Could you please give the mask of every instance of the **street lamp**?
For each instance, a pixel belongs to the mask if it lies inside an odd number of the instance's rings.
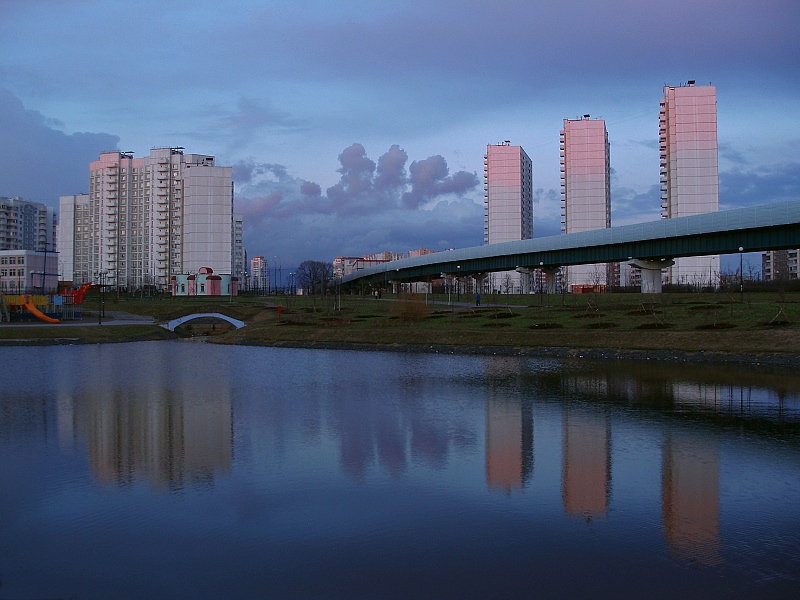
[[[278,276],[276,280],[276,292],[280,287],[282,290],[282,275],[281,260],[279,256],[274,256],[274,258],[278,260],[278,269],[277,274]]]
[[[741,246],[739,247],[740,259],[740,303],[744,304],[743,303],[743,261],[742,256],[743,258],[743,252],[744,248]]]
[[[460,265],[457,265],[457,274],[456,278],[457,292],[457,301],[460,302]]]
[[[102,325],[102,321],[104,305],[103,288],[103,271],[98,274],[99,285],[98,304],[98,325]]]

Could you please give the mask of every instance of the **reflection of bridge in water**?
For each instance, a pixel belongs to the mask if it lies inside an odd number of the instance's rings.
[[[761,251],[800,247],[800,200],[782,203],[745,208],[556,236],[487,245],[441,252],[379,264],[344,276],[341,281],[344,287],[376,286],[437,279],[443,275],[481,277],[490,272],[541,268],[547,276],[548,292],[554,291],[556,270],[562,266],[614,262],[630,262],[642,271],[642,291],[660,291],[661,269],[670,265],[673,258]]]

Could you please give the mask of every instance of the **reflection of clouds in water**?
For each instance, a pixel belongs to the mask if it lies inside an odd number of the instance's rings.
[[[447,398],[458,392],[440,379],[423,377],[419,372],[395,371],[388,370],[381,376],[372,376],[367,380],[346,379],[337,385],[328,406],[328,421],[331,433],[338,437],[340,448],[340,460],[344,470],[356,477],[363,477],[370,465],[376,464],[394,478],[406,473],[410,459],[437,470],[446,466],[451,448],[456,442],[462,448],[465,441],[475,437],[474,429],[455,406],[445,412],[439,412],[448,405],[446,401],[440,404],[430,402],[432,398]],[[451,432],[454,428],[460,433],[451,440]],[[437,412],[430,411],[433,405],[437,406]]]

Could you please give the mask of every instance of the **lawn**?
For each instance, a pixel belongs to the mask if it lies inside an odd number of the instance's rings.
[[[745,353],[800,354],[800,293],[754,292],[740,295],[719,292],[650,295],[632,294],[544,295],[484,295],[482,306],[476,307],[465,297],[439,295],[395,296],[385,294],[381,300],[356,296],[317,298],[297,296],[241,297],[211,301],[206,298],[123,299],[106,301],[107,315],[116,311],[153,316],[159,323],[191,313],[219,312],[246,322],[248,326],[236,331],[225,325],[191,322],[179,330],[178,335],[217,334],[208,339],[220,343],[322,343],[481,346],[600,348],[620,350],[670,350]],[[169,337],[173,334],[151,325],[135,325],[120,327],[0,327],[0,339],[30,339],[44,337],[78,338],[90,342]],[[88,298],[85,309],[97,309],[96,299]]]

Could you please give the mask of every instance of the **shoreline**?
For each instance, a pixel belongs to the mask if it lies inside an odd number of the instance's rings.
[[[304,349],[390,352],[398,353],[525,357],[538,358],[635,361],[679,364],[738,365],[755,368],[784,371],[797,371],[800,364],[800,355],[789,353],[728,353],[715,351],[647,350],[599,348],[585,348],[565,346],[458,345],[442,344],[409,344],[337,342],[314,341],[262,340],[217,341],[211,336],[200,336],[189,338],[141,335],[121,337],[111,340],[91,340],[75,337],[13,339],[0,339],[0,347],[51,346],[127,343],[150,341],[188,340],[221,345]]]
[[[719,365],[746,365],[752,368],[766,368],[778,370],[797,371],[800,360],[800,356],[793,354],[771,354],[749,353],[694,352],[671,350],[629,350],[590,348],[557,347],[491,346],[430,345],[349,343],[344,342],[265,341],[244,340],[229,345],[308,349],[374,351],[405,353],[492,356],[514,356],[540,358],[604,360],[619,360],[645,362],[650,361],[659,362]]]
[[[625,348],[624,343],[612,337],[603,341],[610,344],[604,347],[601,340],[595,347],[583,346],[581,339],[551,340],[551,345],[520,345],[513,339],[503,340],[500,344],[488,345],[469,343],[431,343],[420,340],[410,342],[389,342],[316,340],[266,339],[219,336],[199,336],[184,338],[159,327],[145,332],[133,330],[124,332],[115,327],[105,330],[111,337],[98,337],[79,331],[72,331],[72,323],[62,325],[64,335],[57,337],[38,337],[0,338],[0,347],[102,344],[185,339],[212,344],[312,349],[369,351],[488,356],[513,356],[539,358],[603,360],[616,360],[681,364],[738,365],[750,368],[798,372],[800,365],[800,351],[774,352],[758,340],[743,343],[738,351],[726,352],[724,340],[708,345],[716,348],[709,350],[702,349],[684,339],[672,340],[676,348]],[[120,311],[110,311],[106,325],[144,325],[143,321],[150,321],[149,325],[155,325],[153,317],[144,317]],[[24,330],[28,324],[13,326],[17,332]],[[797,344],[786,344],[795,350]],[[101,331],[93,327],[93,334]],[[692,349],[678,349],[682,345]]]

